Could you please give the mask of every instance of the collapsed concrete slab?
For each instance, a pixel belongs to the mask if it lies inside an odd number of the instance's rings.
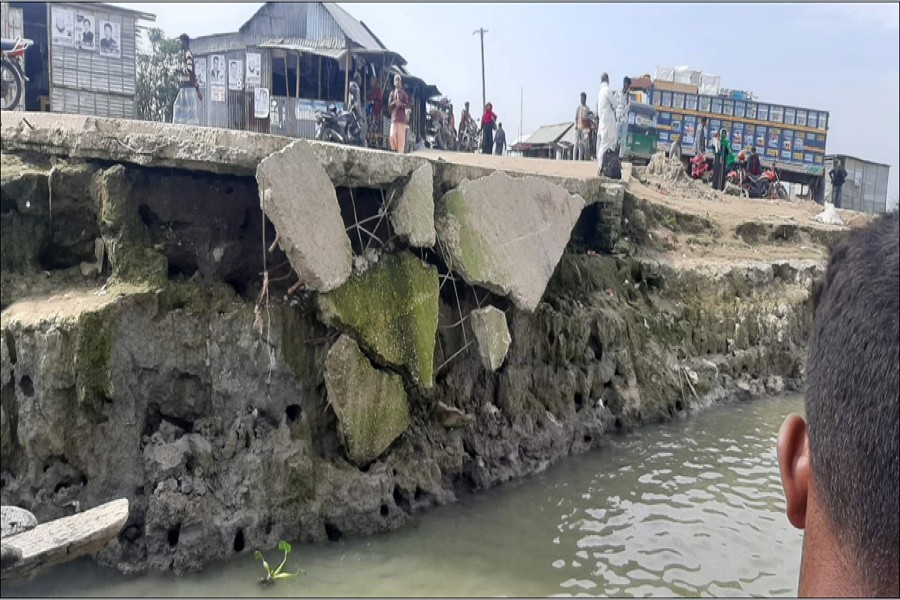
[[[351,146],[320,142],[312,142],[311,146],[323,167],[336,186],[379,188],[386,188],[407,177],[424,164],[429,164],[427,159],[406,154],[402,155],[388,152]]]
[[[511,342],[511,338],[507,324],[505,312],[493,307],[487,307],[474,310],[470,313],[470,323],[476,339],[479,356],[486,370],[495,371],[500,367],[505,359]]]
[[[480,180],[463,182],[460,187],[445,194],[438,204],[436,218],[437,236],[449,265],[471,285],[480,285],[494,292],[511,297],[516,306],[532,313],[536,308],[569,239],[573,228],[585,204],[582,196],[569,194],[565,189],[534,177],[516,178],[497,172]]]
[[[352,278],[339,288],[318,297],[319,308],[326,323],[352,333],[363,346],[389,364],[405,370],[413,381],[427,387],[433,385],[433,360],[438,318],[438,301],[439,287],[437,270],[408,252],[385,255],[362,276]]]
[[[98,552],[120,532],[128,517],[128,499],[119,499],[75,515],[43,523],[27,531],[3,538],[3,545],[7,555],[0,573],[0,579],[4,580],[33,575],[57,565],[85,555]]]
[[[285,251],[291,264],[308,287],[321,292],[333,290],[343,284],[350,275],[352,266],[352,253],[349,239],[346,234],[334,186],[306,141],[299,140],[263,160],[260,164],[256,176],[259,187],[262,208],[275,227],[281,248]]]
[[[338,418],[340,431],[351,461],[359,467],[365,467],[381,455],[409,426],[410,418],[407,400],[402,378],[398,375],[380,371],[373,367],[354,341],[349,337],[343,334],[329,351],[325,361],[324,376],[329,401]]]
[[[430,163],[426,163],[414,171],[408,181],[401,185],[397,185],[387,195],[390,200],[389,219],[395,233],[410,245],[415,247],[430,248],[436,244],[436,236],[434,224],[434,188],[433,184],[434,172]]]
[[[37,526],[38,522],[35,516],[29,511],[20,507],[3,505],[5,506],[0,506],[0,538],[5,538],[32,529]]]

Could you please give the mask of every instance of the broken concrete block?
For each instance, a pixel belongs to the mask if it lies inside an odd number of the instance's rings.
[[[373,367],[354,341],[346,335],[342,335],[329,351],[325,361],[324,376],[329,401],[338,418],[340,430],[352,462],[362,468],[373,461],[387,449],[393,441],[407,429],[410,423],[410,416],[402,378],[395,374],[382,372]]]
[[[95,262],[91,263],[85,262],[80,262],[80,268],[82,275],[86,277],[94,275],[99,275],[102,271],[103,264],[105,256],[105,245],[102,238],[96,238],[94,242],[94,252]]]
[[[461,428],[468,426],[476,421],[475,417],[457,408],[447,405],[439,400],[436,405],[436,412],[440,419],[442,426],[448,429]]]
[[[473,310],[470,315],[471,326],[476,338],[478,350],[482,363],[487,370],[496,371],[502,364],[507,354],[511,340],[505,313],[494,307]]]
[[[496,293],[509,296],[518,307],[531,312],[536,308],[569,239],[573,228],[585,204],[581,196],[571,194],[563,188],[536,177],[512,177],[496,171],[489,176],[473,181],[465,181],[457,188],[447,193],[438,204],[436,220],[437,237],[448,254],[444,259],[471,285],[480,285]]]
[[[389,219],[395,233],[410,245],[415,247],[430,248],[436,244],[436,237],[434,225],[433,168],[429,162],[416,169],[405,185],[394,187],[389,194],[391,201],[389,212]]]
[[[308,287],[321,292],[330,291],[342,285],[350,277],[352,253],[349,239],[346,234],[334,186],[306,141],[299,140],[266,158],[260,163],[256,176],[259,187],[262,208],[275,227],[281,248],[285,251],[291,264]]]
[[[434,346],[437,328],[439,283],[437,270],[408,252],[385,255],[362,276],[352,278],[338,289],[319,296],[318,300],[323,320],[327,323],[353,333],[363,346],[392,366],[405,369],[413,381],[427,387],[432,387]]]
[[[14,506],[0,506],[0,538],[4,538],[30,530],[37,526],[38,522],[35,516],[29,510]]]

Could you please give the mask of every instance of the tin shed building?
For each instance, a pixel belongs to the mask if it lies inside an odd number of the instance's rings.
[[[848,174],[841,191],[841,208],[873,214],[883,213],[887,211],[887,198],[890,166],[842,154],[834,154],[825,156],[825,186],[824,201],[832,202],[833,194],[831,182],[827,174],[833,167],[836,160],[840,160]]]
[[[135,118],[134,98],[136,87],[136,61],[138,21],[154,21],[153,15],[97,2],[87,3],[43,2],[3,2],[8,15],[0,20],[17,22],[21,13],[21,31],[15,33],[35,42],[25,55],[24,68],[29,80],[25,87],[24,110],[60,112],[126,118]]]
[[[376,146],[385,146],[390,119],[385,113],[394,74],[400,74],[413,103],[410,127],[411,138],[424,139],[425,100],[441,92],[405,71],[406,61],[401,55],[386,48],[371,31],[336,4],[317,2],[270,2],[263,5],[237,32],[198,37],[190,41],[202,97],[197,114],[201,125],[310,138],[315,135],[315,112],[333,104],[341,108],[346,98],[351,77],[358,72],[363,80],[361,88],[364,104],[369,100],[372,77],[383,94],[379,113],[369,117],[370,143]]]

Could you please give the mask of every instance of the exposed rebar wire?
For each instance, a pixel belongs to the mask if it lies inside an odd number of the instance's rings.
[[[359,240],[360,249],[363,250],[363,241],[362,236],[359,230],[360,229],[358,223],[359,223],[355,201],[353,191],[353,187],[348,188],[350,193],[351,203],[353,211],[354,222],[356,227]]]
[[[451,362],[457,356],[461,354],[469,348],[474,342],[474,341],[467,343],[459,350],[452,355],[436,368],[434,372],[435,374],[439,372],[442,368]]]

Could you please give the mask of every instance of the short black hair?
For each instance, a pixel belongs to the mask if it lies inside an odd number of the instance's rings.
[[[806,406],[813,484],[837,533],[849,541],[861,578],[877,586],[868,593],[895,590],[900,574],[900,533],[898,507],[900,500],[900,466],[897,449],[900,442],[898,399],[900,392],[900,290],[900,219],[896,210],[852,232],[833,249],[824,278],[814,285],[811,295],[814,318],[807,365],[808,383]]]
[[[107,23],[109,22],[105,23],[104,24],[104,29],[108,28],[111,30],[113,29],[111,23]]]

